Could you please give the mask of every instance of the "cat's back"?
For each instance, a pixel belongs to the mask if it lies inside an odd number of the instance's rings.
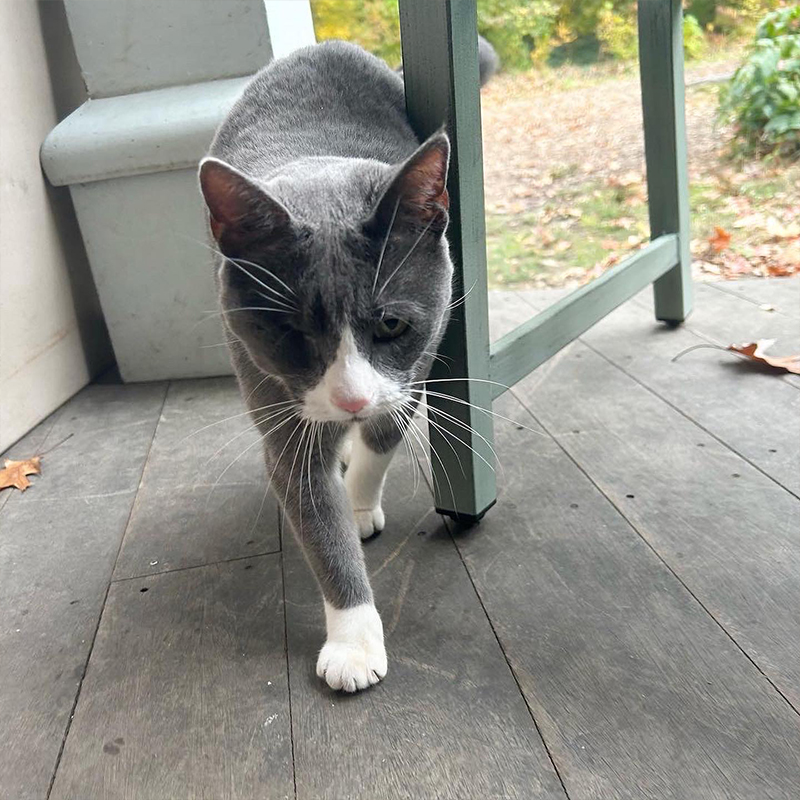
[[[375,159],[387,163],[397,163],[412,153],[419,142],[407,120],[402,79],[383,62],[356,45],[338,41],[331,41],[298,50],[268,65],[253,78],[218,131],[211,149],[212,154],[227,161],[247,173],[259,177],[267,176],[291,161],[310,156],[332,156]]]

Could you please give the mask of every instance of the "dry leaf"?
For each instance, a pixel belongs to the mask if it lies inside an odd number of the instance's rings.
[[[778,239],[791,239],[800,236],[800,225],[796,222],[785,226],[776,218],[771,216],[767,219],[766,228],[768,234],[772,237]]]
[[[775,356],[766,356],[765,351],[774,344],[775,339],[768,339],[740,345],[730,345],[725,349],[744,355],[751,359],[768,365],[777,369],[785,370],[795,374],[800,374],[800,355],[788,356],[781,357]]]
[[[718,253],[723,251],[729,246],[731,238],[731,234],[727,232],[724,228],[719,227],[715,227],[715,232],[708,240],[714,251]]]
[[[41,470],[39,456],[22,461],[5,460],[5,466],[0,472],[0,490],[3,489],[13,487],[23,491],[30,486],[30,482],[26,476],[34,474],[40,474]]]

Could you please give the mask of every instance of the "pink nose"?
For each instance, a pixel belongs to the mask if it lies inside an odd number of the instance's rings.
[[[356,413],[364,408],[369,402],[367,398],[361,397],[354,397],[350,396],[344,397],[333,395],[331,399],[334,405],[343,410],[350,413]]]

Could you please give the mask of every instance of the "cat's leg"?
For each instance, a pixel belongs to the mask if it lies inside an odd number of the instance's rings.
[[[353,692],[377,683],[387,674],[387,663],[381,619],[375,607],[360,541],[337,458],[339,442],[323,433],[320,440],[303,439],[303,426],[299,423],[296,429],[284,435],[280,430],[267,447],[268,462],[272,464],[273,488],[322,590],[327,632],[326,642],[318,656],[317,673],[331,688]]]
[[[353,432],[348,466],[344,479],[346,489],[361,538],[366,539],[383,530],[385,523],[385,517],[382,507],[382,494],[386,473],[397,446],[396,442],[388,450],[376,445],[374,438],[367,435],[366,440],[361,428],[360,429]]]

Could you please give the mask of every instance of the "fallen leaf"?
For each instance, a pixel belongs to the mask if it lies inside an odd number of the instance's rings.
[[[731,238],[731,234],[729,233],[723,228],[717,226],[715,228],[715,232],[708,240],[714,251],[718,253],[728,248]]]
[[[752,229],[753,228],[763,228],[765,224],[764,215],[760,213],[753,213],[735,220],[732,227],[739,229],[744,228]]]
[[[773,338],[740,345],[729,345],[726,349],[740,354],[746,356],[752,360],[766,364],[777,369],[784,370],[796,374],[800,374],[800,355],[786,356],[781,357],[775,356],[766,356],[765,351],[771,347],[775,341]]]
[[[773,238],[782,239],[792,239],[800,236],[800,225],[796,222],[788,225],[784,225],[776,218],[771,216],[767,219],[766,226],[767,233]]]
[[[4,467],[0,472],[0,490],[7,488],[14,487],[22,491],[26,489],[30,486],[30,482],[26,476],[34,474],[40,474],[41,470],[40,465],[40,457],[36,456],[26,460],[22,461],[5,460]]]

